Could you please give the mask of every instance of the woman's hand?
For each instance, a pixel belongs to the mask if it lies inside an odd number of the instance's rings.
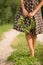
[[[25,17],[28,16],[28,12],[24,7],[23,12],[23,14]]]
[[[21,6],[23,11],[23,15],[26,16],[28,16],[28,13],[26,9],[25,8],[24,4],[24,0],[21,0]]]
[[[32,18],[34,16],[34,12],[30,12],[28,15],[29,18]]]

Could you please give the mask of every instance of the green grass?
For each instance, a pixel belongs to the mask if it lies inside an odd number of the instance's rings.
[[[25,35],[26,34],[22,33],[18,35],[17,38],[15,38],[13,42],[11,43],[13,43],[12,46],[14,48],[19,48],[20,47],[27,48],[28,45],[26,40]]]
[[[17,38],[13,40],[15,41],[11,42],[14,44],[11,45],[12,47],[18,49],[16,51],[12,52],[11,56],[8,57],[7,60],[13,62],[14,65],[43,65],[43,45],[38,44],[41,42],[35,42],[37,43],[35,47],[35,57],[31,58],[33,57],[30,57],[30,51],[28,45],[28,44],[25,38],[25,35],[26,34],[22,33],[16,37]]]
[[[13,24],[3,24],[5,25],[0,25],[0,40],[1,40],[3,36],[2,36],[4,32],[9,31],[9,28],[10,30],[13,26]]]

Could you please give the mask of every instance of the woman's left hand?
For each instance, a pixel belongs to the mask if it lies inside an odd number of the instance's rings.
[[[29,18],[32,18],[34,15],[33,11],[32,13],[31,11],[28,15]]]

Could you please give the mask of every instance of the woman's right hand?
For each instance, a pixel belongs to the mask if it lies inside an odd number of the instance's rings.
[[[23,14],[25,17],[28,16],[28,12],[24,7],[23,12]]]

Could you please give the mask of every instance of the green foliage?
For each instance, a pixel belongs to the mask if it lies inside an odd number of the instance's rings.
[[[13,52],[12,52],[11,56],[8,57],[8,61],[11,61],[15,64],[13,65],[18,65],[16,64],[20,65],[18,64],[23,65],[43,65],[43,45],[40,44],[40,42],[37,42],[37,45],[35,47],[35,57],[30,57],[30,49],[29,51],[28,45],[25,38],[25,34],[23,33],[21,33],[21,34],[17,36],[17,37],[13,42],[13,46],[14,50],[15,48],[17,49]],[[33,64],[31,64],[31,63],[32,63]],[[35,63],[36,64],[34,64],[34,63]]]
[[[21,25],[21,26],[25,32],[26,33],[30,33],[30,31],[35,29],[35,23],[33,19],[34,18],[30,18],[29,23],[30,23],[28,27],[25,25],[24,21],[24,17],[22,15],[18,21],[18,24]]]
[[[28,46],[25,36],[25,33],[21,33],[17,36],[18,37],[14,39],[12,43],[14,44],[10,45],[14,48],[19,49],[17,48],[22,48],[26,49]]]
[[[26,49],[20,48],[19,49],[15,51],[10,55],[12,56],[9,56],[7,60],[9,61],[9,60],[13,62],[14,64],[15,65],[41,65],[37,58],[35,57],[30,57],[29,50],[30,49]]]
[[[41,65],[43,65],[43,45],[40,45],[40,41],[39,44],[38,44],[36,49],[35,50],[35,57],[40,61]]]
[[[19,5],[19,0],[18,1],[16,0],[17,1],[13,0],[0,0],[0,24],[9,23],[14,21],[14,17],[16,13],[17,9]]]

